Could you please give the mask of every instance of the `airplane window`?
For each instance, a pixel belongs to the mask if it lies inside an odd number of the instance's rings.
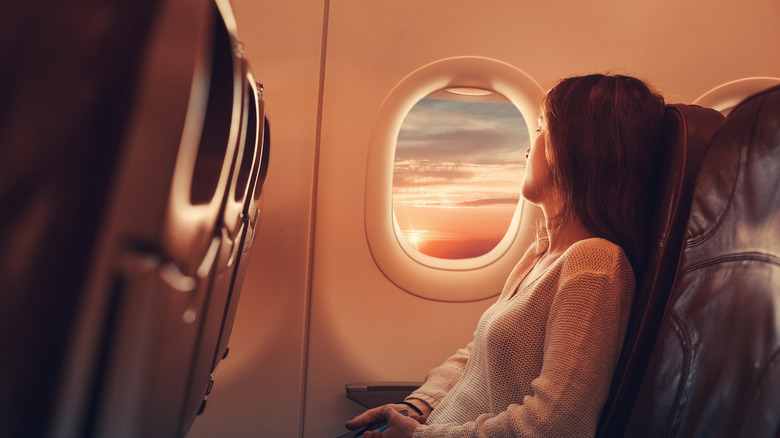
[[[481,256],[492,250],[507,233],[518,205],[525,162],[525,152],[529,144],[529,135],[525,120],[516,106],[499,93],[478,88],[465,89],[461,87],[439,90],[420,100],[414,105],[402,122],[396,143],[393,182],[393,210],[400,233],[415,250],[430,256],[445,259],[463,259]]]
[[[780,83],[780,78],[772,77],[751,77],[736,80],[723,84],[712,89],[695,100],[693,104],[715,109],[726,115],[740,102],[751,95],[776,85]]]
[[[524,169],[525,150],[534,138],[542,89],[530,76],[510,64],[484,57],[455,57],[432,62],[410,73],[391,90],[380,107],[374,122],[368,147],[364,206],[365,234],[371,255],[380,271],[400,289],[418,297],[437,301],[464,302],[490,298],[500,291],[508,274],[534,237],[534,226],[541,217],[537,207],[520,201],[519,191]]]

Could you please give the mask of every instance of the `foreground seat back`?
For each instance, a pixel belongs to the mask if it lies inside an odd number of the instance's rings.
[[[13,80],[0,84],[5,99],[0,103],[0,144],[9,146],[0,149],[0,277],[3,281],[0,323],[9,340],[9,352],[0,363],[0,435],[47,437],[183,437],[200,407],[224,327],[230,293],[214,294],[214,285],[220,275],[233,278],[245,208],[259,173],[258,138],[262,109],[226,0],[143,0],[133,3],[107,0],[98,11],[84,0],[43,9],[25,3],[11,19],[42,24],[40,32],[12,32],[13,39],[0,41],[1,70]]]
[[[0,39],[0,184],[0,331],[4,338],[6,352],[0,362],[0,435],[14,437],[42,437],[50,430],[64,363],[92,258],[111,193],[113,176],[123,157],[121,143],[128,126],[129,107],[138,87],[138,70],[143,61],[151,31],[161,0],[140,0],[134,3],[106,0],[97,9],[94,2],[77,0],[69,2],[49,2],[44,9],[38,2],[17,3],[0,16],[4,37]],[[181,87],[173,86],[169,92],[175,94]],[[168,67],[175,71],[179,64]],[[185,38],[195,37],[185,32]]]
[[[261,219],[263,188],[267,175],[270,156],[270,134],[268,122],[264,115],[264,104],[263,100],[257,100],[254,105],[249,106],[250,120],[255,113],[257,117],[257,135],[252,141],[257,142],[256,149],[256,155],[252,169],[248,189],[245,195],[241,216],[242,230],[234,244],[234,258],[229,271],[228,302],[225,311],[214,363],[214,369],[218,365],[218,361],[227,356],[228,352],[228,346],[242,286],[248,265],[249,255],[253,246],[256,232]],[[251,96],[262,96],[262,88],[256,88],[261,85],[256,83],[250,74],[249,84],[252,88]]]
[[[747,98],[731,112],[713,140],[697,179],[680,265],[651,358],[626,430],[626,437],[679,437],[775,437],[780,435],[780,189],[780,86]]]
[[[264,141],[264,103],[261,98],[261,93],[244,59],[243,69],[241,130],[235,154],[234,166],[217,226],[216,235],[220,242],[214,265],[214,270],[202,317],[202,326],[192,373],[182,429],[188,430],[197,416],[205,410],[214,381],[214,373],[219,363],[227,354],[227,346],[244,277],[236,278],[239,270],[245,271],[249,253],[252,246],[258,214],[255,192],[262,189],[258,181],[261,175],[261,168],[267,168],[268,158],[267,145]]]
[[[659,146],[663,157],[657,179],[659,183],[655,211],[654,227],[649,244],[648,262],[643,277],[639,281],[622,353],[615,375],[609,398],[604,408],[598,430],[598,436],[610,437],[619,436],[624,429],[649,359],[676,271],[695,180],[711,139],[724,120],[718,111],[691,105],[676,104],[667,106],[663,122],[663,130]]]

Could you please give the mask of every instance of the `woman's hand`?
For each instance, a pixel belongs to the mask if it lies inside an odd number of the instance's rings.
[[[390,404],[377,408],[370,409],[352,419],[345,424],[347,428],[353,430],[363,427],[380,418],[388,418],[390,428],[396,428],[389,419],[389,415],[395,413],[398,418],[408,426],[410,425],[414,426],[408,436],[410,436],[418,424],[424,424],[433,409],[424,401],[410,398],[410,402],[416,406],[423,414],[422,416],[404,404]],[[409,411],[409,417],[405,417],[398,413],[403,410]],[[382,409],[387,409],[390,414],[384,415]],[[391,435],[386,432],[385,437],[392,437],[397,435]],[[374,434],[364,435],[366,438],[370,438]],[[397,419],[396,425],[401,426]],[[375,436],[383,436],[379,434]]]
[[[362,438],[411,438],[414,432],[420,423],[412,418],[401,415],[395,408],[396,405],[386,405],[379,408],[379,415],[388,420],[388,428],[382,432],[377,430],[371,431],[367,431],[362,434]]]

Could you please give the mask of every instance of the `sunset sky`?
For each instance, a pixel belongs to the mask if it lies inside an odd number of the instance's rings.
[[[393,187],[394,208],[399,227],[410,242],[422,253],[442,258],[467,258],[484,254],[494,247],[506,232],[519,198],[520,186],[524,173],[525,153],[529,143],[528,131],[520,113],[512,103],[471,102],[425,98],[415,105],[404,120],[397,141]]]

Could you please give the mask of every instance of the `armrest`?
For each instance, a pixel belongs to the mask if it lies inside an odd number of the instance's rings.
[[[411,393],[422,385],[422,382],[370,382],[366,383],[352,383],[346,385],[346,397],[367,408],[372,408],[384,405],[384,404],[393,403],[403,400]]]

